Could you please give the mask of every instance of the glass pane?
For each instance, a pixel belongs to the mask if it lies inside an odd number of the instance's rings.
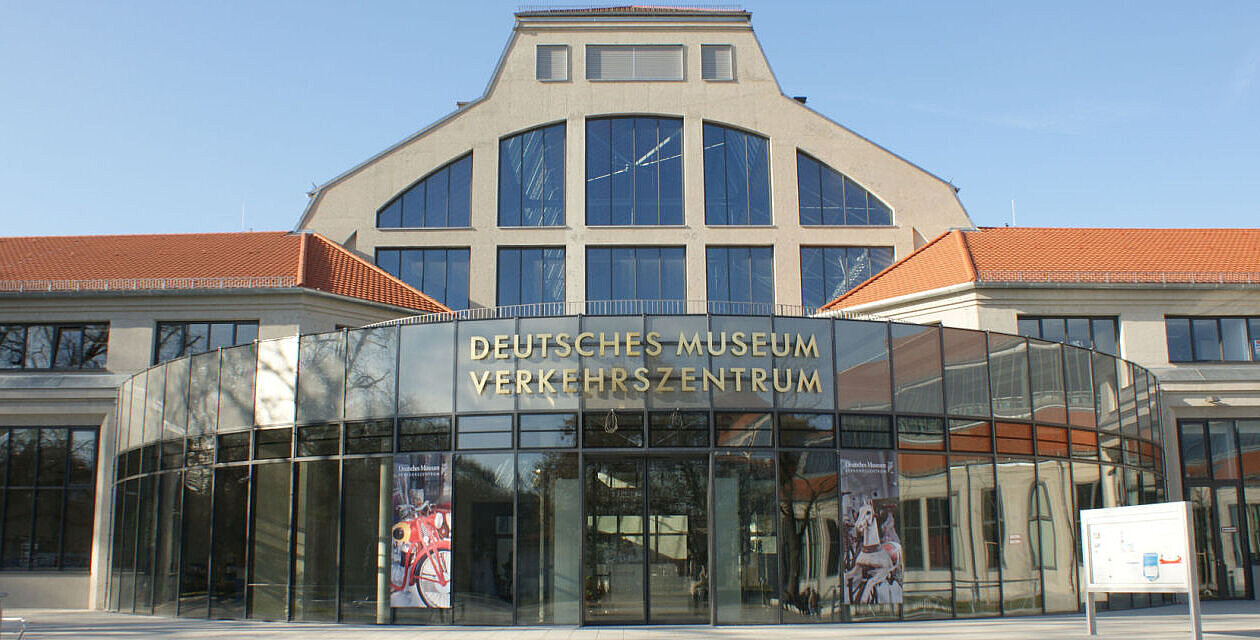
[[[342,470],[344,519],[341,523],[341,621],[349,622],[386,624],[390,622],[389,582],[378,577],[389,570],[389,555],[379,553],[380,548],[389,544],[392,521],[391,475],[393,458],[378,458],[345,459]]]
[[[706,457],[689,456],[647,460],[648,504],[648,563],[649,621],[654,624],[704,623],[710,620],[708,573],[708,462]]]
[[[287,590],[289,573],[290,464],[286,463],[261,465],[255,467],[252,502],[252,537],[250,550],[251,580],[248,591],[250,618],[266,620],[286,620]]]
[[[1118,340],[1116,328],[1116,320],[1113,318],[1096,318],[1091,320],[1093,335],[1093,348],[1104,353],[1111,355],[1119,355]]]
[[[519,419],[519,446],[523,448],[564,447],[572,447],[577,445],[577,414],[520,414]]]
[[[255,376],[257,369],[257,344],[249,344],[222,350],[222,369],[218,427],[219,431],[252,426],[254,422],[255,386]]]
[[[454,388],[452,364],[455,360],[455,328],[451,322],[427,325],[406,325],[401,328],[398,381],[398,411],[400,415],[413,415],[431,413],[449,413],[452,409]]]
[[[716,413],[715,417],[716,435],[717,446],[728,447],[749,447],[758,446],[767,447],[772,445],[773,434],[771,414],[765,413]]]
[[[457,432],[456,447],[462,449],[491,448],[512,448],[512,415],[490,415],[488,416],[461,416],[457,422]]]
[[[1227,361],[1245,361],[1250,360],[1246,321],[1242,318],[1221,318],[1220,324],[1223,359]]]
[[[1030,528],[1030,533],[1035,533],[1039,542],[1038,553],[1043,574],[1045,608],[1046,612],[1077,612],[1079,600],[1076,582],[1076,566],[1074,561],[1076,516],[1073,500],[1069,463],[1056,460],[1044,460],[1037,463],[1037,476],[1038,486],[1035,517],[1039,524],[1039,530],[1035,531]]]
[[[690,412],[684,413],[676,410],[668,413],[651,413],[649,425],[649,446],[658,447],[709,447],[710,436],[709,414],[705,412]]]
[[[1200,582],[1200,596],[1206,598],[1214,598],[1222,595],[1222,587],[1219,563],[1224,563],[1218,557],[1215,515],[1213,507],[1213,493],[1211,487],[1187,487],[1187,499],[1191,504],[1191,512],[1197,568],[1196,572]]]
[[[836,456],[831,450],[801,453],[779,453],[779,465],[780,559],[782,622],[837,622],[841,620],[842,603],[840,579],[841,543],[838,525],[840,518]]]
[[[1069,422],[1074,426],[1095,427],[1094,400],[1091,371],[1091,353],[1080,348],[1066,347],[1063,349],[1065,368],[1065,384],[1067,396]]]
[[[952,508],[952,527],[955,607],[958,617],[985,617],[1001,615],[1000,568],[997,509],[997,486],[992,458],[975,456],[951,456],[949,474],[956,498]]]
[[[1238,454],[1234,439],[1232,421],[1213,420],[1208,422],[1208,435],[1210,446],[1210,456],[1214,480],[1235,480],[1239,479]]]
[[[1249,484],[1260,480],[1260,420],[1238,420],[1236,424],[1239,446],[1242,476]],[[1253,530],[1256,536],[1260,536],[1260,531]]]
[[[1026,338],[992,333],[989,336],[989,351],[992,398],[994,416],[1000,418],[1030,419],[1028,358]]]
[[[1119,402],[1116,361],[1110,357],[1096,353],[1092,355],[1093,375],[1099,430],[1113,432],[1119,429]]]
[[[258,343],[258,364],[255,405],[255,420],[257,425],[264,426],[291,424],[295,418],[295,400],[299,338],[293,337],[262,341]]]
[[[775,459],[769,454],[716,455],[713,476],[714,521],[712,529],[714,538],[713,587],[716,598],[717,622],[721,624],[761,624],[778,622],[778,576],[775,480]]]
[[[825,447],[830,448],[835,446],[834,417],[830,414],[780,413],[778,418],[779,430],[779,447]]]
[[[347,332],[347,363],[345,419],[350,420],[389,416],[394,414],[396,360],[399,344],[399,327],[382,327],[373,329],[364,329]]]
[[[945,328],[941,331],[944,348],[945,390],[948,413],[952,415],[989,416],[988,365],[984,332]]]
[[[644,461],[635,459],[587,459],[584,478],[586,494],[584,579],[585,599],[584,621],[588,622],[633,624],[646,622],[644,568],[646,543],[643,518],[644,510]]]
[[[211,498],[211,471],[207,468],[189,468],[184,474],[182,525],[180,547],[179,616],[205,617],[207,613],[208,564],[210,548]]]
[[[54,328],[46,325],[27,326],[27,330],[24,367],[28,369],[47,369],[52,365],[52,357],[54,334]]]
[[[1185,318],[1167,318],[1165,321],[1169,362],[1186,362],[1194,359],[1191,343],[1189,320]]]
[[[996,461],[998,494],[999,544],[1003,574],[1004,611],[1006,615],[1042,614],[1042,594],[1039,564],[1039,521],[1034,510],[1038,504],[1035,497],[1036,483],[1036,469],[1032,460],[999,457]]]
[[[1218,329],[1217,320],[1213,318],[1196,318],[1191,320],[1191,326],[1194,348],[1194,359],[1198,361],[1221,361],[1221,347]]]
[[[1055,424],[1067,424],[1067,412],[1063,368],[1062,347],[1058,344],[1032,340],[1029,344],[1029,363],[1033,405],[1033,419],[1039,422],[1047,422]]]
[[[891,419],[887,416],[856,415],[844,414],[841,418],[841,448],[892,448],[893,444],[891,425]]]
[[[249,467],[218,468],[214,474],[214,503],[213,512],[214,530],[212,534],[210,590],[211,596],[211,617],[217,619],[240,619],[245,617],[244,587],[246,550],[246,514],[249,497]]]
[[[931,454],[899,454],[897,462],[900,505],[901,535],[905,572],[903,618],[945,618],[951,615],[953,591],[950,581],[950,500],[947,482],[946,456]]]
[[[297,420],[301,423],[307,423],[341,419],[345,364],[345,332],[301,336],[300,341],[297,397]]]
[[[1217,516],[1217,523],[1220,533],[1222,569],[1220,598],[1244,598],[1247,594],[1247,574],[1251,572],[1250,562],[1245,549],[1242,534],[1246,525],[1241,522],[1243,515],[1240,511],[1239,495],[1237,487],[1218,487],[1215,492]]]
[[[337,613],[337,578],[338,544],[336,523],[339,516],[339,462],[335,460],[296,462],[295,506],[293,540],[294,550],[293,573],[293,609],[292,616],[295,621],[335,621]]]
[[[891,411],[891,385],[888,349],[888,327],[887,323],[851,320],[835,320],[836,381],[838,409],[847,410]]]
[[[519,521],[517,532],[517,623],[526,625],[545,624],[578,624],[582,597],[579,557],[572,551],[580,547],[579,535],[581,518],[578,507],[581,490],[576,453],[521,453],[517,459]]]
[[[893,367],[896,411],[901,412],[940,414],[943,410],[942,385],[942,361],[939,328],[893,323],[891,327],[892,337]]]

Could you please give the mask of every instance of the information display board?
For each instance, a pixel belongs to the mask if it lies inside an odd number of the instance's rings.
[[[1084,561],[1082,580],[1086,598],[1087,627],[1091,635],[1096,633],[1096,617],[1092,594],[1103,592],[1131,593],[1172,592],[1187,593],[1189,602],[1193,637],[1202,638],[1199,612],[1198,591],[1189,502],[1176,502],[1124,507],[1116,507],[1081,511],[1082,556]]]

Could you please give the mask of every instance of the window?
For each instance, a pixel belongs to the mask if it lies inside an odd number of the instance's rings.
[[[611,313],[679,312],[685,299],[685,249],[681,247],[587,247],[586,297],[590,314]],[[641,305],[621,305],[597,304],[601,301],[669,301],[677,304]]]
[[[1260,317],[1245,318],[1241,317],[1169,317],[1165,319],[1169,362],[1214,361],[1240,362],[1260,361]]]
[[[465,248],[384,248],[376,250],[376,264],[388,273],[400,279],[454,310],[468,309],[469,249]]]
[[[850,290],[890,265],[893,260],[893,249],[888,247],[801,247],[801,268],[802,302],[806,309],[812,311]]]
[[[498,306],[521,305],[538,305],[525,311],[520,315],[558,315],[562,313],[565,296],[565,249],[561,247],[548,248],[505,248],[498,251],[498,294],[497,302]]]
[[[701,75],[703,80],[718,81],[729,81],[734,79],[733,49],[732,45],[701,45]]]
[[[157,322],[157,344],[154,357],[154,364],[187,355],[191,355],[216,349],[254,342],[258,337],[258,321],[182,321],[180,322]]]
[[[705,123],[704,129],[705,203],[705,222],[710,225],[767,225],[771,224],[768,145],[766,138],[727,127]]]
[[[106,363],[109,324],[105,323],[85,324],[0,324],[0,369],[53,369],[62,370],[85,369],[103,369]]]
[[[801,225],[892,225],[892,213],[890,208],[875,196],[846,176],[802,152],[797,151],[799,216]]]
[[[560,123],[527,131],[499,140],[499,181],[498,218],[500,226],[559,226],[564,224],[564,166],[565,124]]]
[[[773,303],[773,247],[708,247],[706,251],[707,271],[707,300],[710,313],[747,312],[747,307],[743,305],[732,305],[726,303],[754,303],[764,305],[765,313],[770,313],[770,307]]]
[[[1040,317],[1020,316],[1018,320],[1018,331],[1020,335],[1092,349],[1111,355],[1118,355],[1118,321],[1116,317]]]
[[[569,77],[569,47],[565,45],[537,45],[536,50],[536,79],[542,81],[567,81]]]
[[[605,81],[679,81],[684,79],[683,45],[586,45],[586,76],[588,80]]]
[[[377,228],[404,228],[467,227],[470,223],[470,208],[472,156],[468,154],[437,169],[406,189],[377,212]]]
[[[71,570],[88,571],[92,544],[97,433],[93,427],[0,429],[0,465],[8,468],[7,486],[0,488],[5,506],[3,542],[0,564],[4,569]]]
[[[586,126],[586,220],[588,225],[683,225],[682,124],[681,119],[644,117],[620,117],[588,120]]]

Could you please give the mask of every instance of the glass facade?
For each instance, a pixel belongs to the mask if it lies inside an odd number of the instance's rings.
[[[534,129],[502,139],[499,144],[499,161],[498,220],[500,226],[559,226],[565,223],[564,188],[564,174],[565,125],[561,123]]]
[[[651,315],[515,317],[384,326],[266,341],[168,361],[132,377],[121,388],[108,606],[121,611],[215,618],[455,625],[764,624],[994,616],[1077,611],[1080,559],[1074,524],[1079,509],[1163,501],[1163,458],[1155,431],[1140,425],[1158,421],[1158,387],[1142,368],[1087,350],[1083,384],[1072,347],[1016,336],[869,321],[759,315]],[[1201,454],[1186,454],[1188,469],[1208,479],[1200,491],[1213,519],[1236,511],[1249,473],[1245,453],[1260,447],[1260,430],[1241,420],[1218,446],[1215,423],[1199,425]],[[1074,422],[1073,413],[1118,414],[1113,431]],[[411,582],[423,583],[423,607],[402,597]],[[403,472],[429,473],[422,484],[400,484]],[[1117,408],[1095,406],[1112,391],[1125,401]],[[1150,604],[1112,596],[1112,608]],[[9,504],[18,488],[10,465]]]
[[[815,310],[870,278],[893,263],[893,249],[889,247],[812,247],[802,246],[800,250],[802,304],[807,311]]]
[[[682,119],[642,117],[618,117],[587,120],[586,128],[586,225],[683,225]]]
[[[703,129],[705,183],[704,187],[705,207],[705,223],[709,225],[770,225],[772,219],[770,201],[770,176],[768,140],[762,136],[715,124],[705,123]]]
[[[469,305],[469,248],[377,248],[376,253],[376,264],[382,269],[454,310],[466,309]]]
[[[472,154],[467,154],[435,170],[396,196],[377,212],[375,225],[379,228],[426,228],[469,227],[471,194]]]

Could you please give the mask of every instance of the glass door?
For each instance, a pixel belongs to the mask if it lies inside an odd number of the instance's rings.
[[[646,459],[645,458],[587,458],[584,471],[585,493],[584,623],[589,624],[667,624],[708,623],[711,618],[708,560],[708,456],[685,456]]]
[[[646,605],[644,551],[644,459],[588,459],[585,466],[584,480],[586,493],[584,580],[584,619],[587,624],[644,624],[646,620]]]

